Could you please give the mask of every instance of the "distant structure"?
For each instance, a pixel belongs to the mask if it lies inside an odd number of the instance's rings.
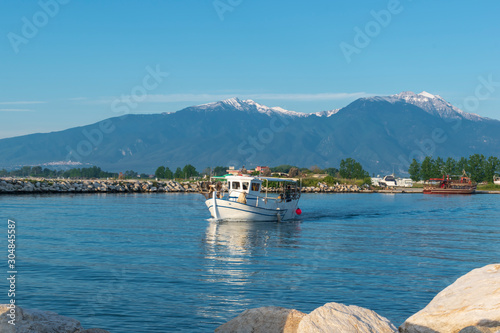
[[[393,175],[388,175],[381,178],[380,176],[371,178],[372,184],[373,186],[388,187],[412,187],[413,185],[413,181],[409,178],[397,178]]]

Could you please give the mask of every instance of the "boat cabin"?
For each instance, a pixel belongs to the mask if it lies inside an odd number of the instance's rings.
[[[240,197],[241,193],[245,193],[245,197],[258,197],[260,193],[262,185],[262,180],[251,176],[247,177],[243,176],[227,176],[226,178],[227,182],[227,186],[229,194],[229,199],[233,198],[236,199]]]

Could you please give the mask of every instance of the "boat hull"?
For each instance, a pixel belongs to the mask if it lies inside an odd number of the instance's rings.
[[[214,199],[208,199],[205,203],[211,214],[212,218],[225,221],[273,221],[277,222],[296,219],[297,200],[281,203],[273,202],[264,203],[264,201],[260,202],[259,206],[250,205],[224,199],[215,199],[216,203],[214,206]]]
[[[442,188],[424,188],[423,194],[474,194],[476,190],[475,188],[464,189]]]

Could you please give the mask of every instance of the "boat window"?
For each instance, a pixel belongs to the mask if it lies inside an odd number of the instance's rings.
[[[240,187],[240,182],[234,181],[232,183],[232,189],[239,189]]]
[[[259,185],[261,184],[257,183],[252,183],[251,186],[251,190],[254,191],[259,191]]]
[[[242,189],[244,190],[248,190],[249,184],[248,182],[243,182],[242,185]]]

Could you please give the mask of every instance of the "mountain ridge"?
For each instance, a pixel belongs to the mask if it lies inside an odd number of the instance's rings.
[[[107,119],[93,124],[50,133],[40,133],[0,140],[0,167],[11,168],[15,166],[66,163],[74,167],[75,161],[84,165],[97,165],[109,171],[123,171],[127,169],[151,172],[160,165],[174,167],[192,164],[200,168],[219,165],[247,166],[287,164],[302,166],[338,167],[340,160],[349,157],[356,158],[369,172],[391,172],[395,168],[404,173],[412,158],[422,158],[426,155],[457,158],[475,153],[493,155],[500,150],[500,121],[488,119],[463,112],[435,94],[404,92],[396,95],[361,98],[340,109],[305,114],[276,107],[268,107],[251,100],[242,100],[235,98],[185,108],[176,112],[144,115],[131,114]]]

